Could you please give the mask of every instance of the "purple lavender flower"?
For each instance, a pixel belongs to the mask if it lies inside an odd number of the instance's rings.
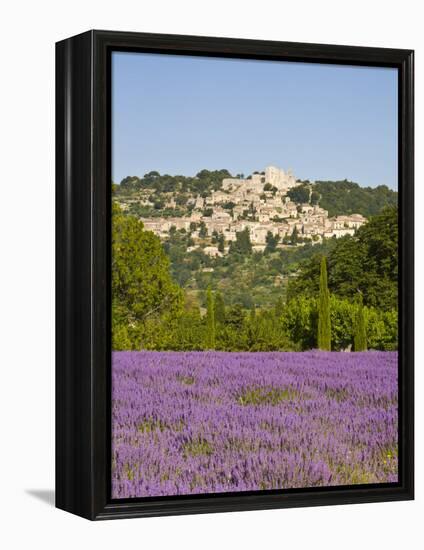
[[[112,497],[119,498],[295,488],[337,485],[396,482],[398,478],[397,448],[398,444],[397,352],[332,353],[311,351],[302,353],[150,352],[114,352],[112,374]]]

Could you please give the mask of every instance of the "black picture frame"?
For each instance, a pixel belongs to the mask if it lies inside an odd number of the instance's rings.
[[[409,50],[236,39],[102,31],[93,30],[56,43],[56,468],[56,507],[91,520],[179,514],[220,512],[414,499],[414,444],[413,315],[414,307],[413,272],[413,186],[414,174],[413,51]],[[110,288],[110,165],[111,143],[110,104],[110,53],[117,50],[264,60],[275,60],[390,67],[398,68],[399,79],[398,157],[399,183],[399,433],[399,483],[253,493],[184,496],[112,501],[110,497]]]

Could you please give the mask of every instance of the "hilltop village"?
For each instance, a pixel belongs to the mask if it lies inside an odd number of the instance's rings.
[[[140,217],[146,229],[152,231],[163,240],[167,240],[172,232],[179,231],[190,232],[192,246],[186,250],[190,251],[200,248],[209,256],[216,257],[228,254],[230,243],[235,241],[240,232],[248,230],[253,251],[263,251],[270,239],[275,239],[279,248],[291,245],[301,246],[309,242],[316,245],[326,238],[337,238],[352,234],[368,220],[360,214],[342,215],[329,218],[328,211],[319,206],[319,196],[312,198],[313,185],[308,185],[309,197],[303,197],[304,202],[293,200],[297,194],[292,191],[299,186],[305,187],[304,183],[296,178],[290,170],[286,171],[270,165],[264,171],[253,173],[247,177],[241,176],[223,178],[219,189],[210,191],[206,196],[190,194],[186,199],[184,215],[173,216],[172,211],[178,209],[175,193],[168,192],[162,208],[168,212],[168,216]],[[123,210],[130,210],[134,203],[148,207],[152,205],[152,197],[141,191],[137,197],[116,197],[117,201]]]

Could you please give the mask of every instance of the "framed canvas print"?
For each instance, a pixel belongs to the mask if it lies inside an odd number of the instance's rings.
[[[118,32],[90,31],[56,44],[57,349],[56,366],[56,506],[89,519],[102,519],[413,499],[413,51],[405,50]]]

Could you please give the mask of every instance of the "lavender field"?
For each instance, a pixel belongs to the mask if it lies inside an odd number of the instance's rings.
[[[354,484],[397,482],[397,352],[336,353],[311,351],[299,353],[153,352],[114,352],[112,367],[112,498],[120,498],[260,490]]]

